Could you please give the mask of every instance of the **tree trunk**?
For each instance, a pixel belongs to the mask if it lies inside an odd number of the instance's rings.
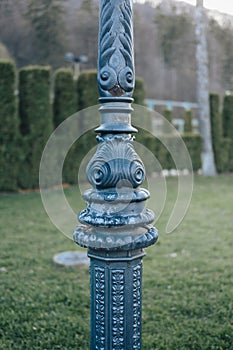
[[[208,61],[207,43],[206,36],[206,19],[204,14],[203,5],[203,0],[197,0],[196,5],[196,38],[197,42],[196,51],[197,73],[197,97],[199,108],[199,116],[200,132],[202,136],[203,140],[202,155],[202,172],[204,176],[216,176],[216,170],[213,152],[211,134],[210,114],[209,99],[209,84]]]

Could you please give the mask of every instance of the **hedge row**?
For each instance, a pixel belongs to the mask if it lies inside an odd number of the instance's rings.
[[[228,170],[229,171],[233,171],[233,94],[226,94],[223,101],[223,114],[222,112],[223,120],[223,134],[222,145],[226,150],[225,155],[223,155],[224,159],[223,166],[224,171]],[[227,158],[227,153],[228,155],[228,161]]]
[[[156,138],[151,134],[143,129],[139,129],[139,133],[136,137],[136,141],[137,141],[145,146],[145,148],[143,156],[143,160],[146,166],[147,173],[151,173],[155,171],[159,171],[161,168],[170,170],[178,168],[179,170],[183,170],[189,168],[188,170],[192,170],[197,171],[201,168],[201,154],[202,142],[200,134],[188,134],[182,135],[182,139],[189,153],[192,163],[192,169],[190,169],[185,157],[181,159],[183,149],[183,145],[180,140],[177,136],[170,134],[171,135],[166,134],[162,135],[160,139]],[[154,155],[158,162],[157,167],[156,166],[156,161],[151,165],[151,155],[146,151],[148,150]],[[179,162],[176,165],[174,162],[175,160]]]
[[[211,123],[212,143],[215,160],[217,171],[220,173],[226,171],[233,171],[233,150],[232,152],[233,144],[233,131],[229,132],[228,128],[233,127],[233,95],[225,96],[224,101],[223,114],[220,113],[220,102],[219,95],[211,93],[210,96],[210,109]]]
[[[18,170],[18,159],[20,155],[18,153],[18,145],[19,139],[18,124],[19,124],[16,112],[16,98],[14,93],[15,89],[15,82],[16,78],[15,73],[15,67],[13,63],[8,61],[0,61],[0,191],[12,191],[16,190],[18,186],[17,182]]]
[[[193,129],[192,122],[193,117],[192,110],[185,110],[184,119],[184,133],[192,133]]]
[[[76,87],[75,82],[73,79],[73,74],[71,70],[66,68],[61,68],[56,71],[54,77],[54,92],[53,115],[53,121],[55,129],[59,125],[68,117],[77,112],[78,106],[78,101],[76,91],[75,92]]]
[[[73,113],[97,104],[99,95],[96,82],[96,71],[90,71],[80,74],[77,84],[73,81],[72,72],[67,69],[59,69],[54,75],[54,95],[53,104],[51,100],[51,72],[49,67],[41,67],[33,66],[24,68],[19,71],[18,82],[19,95],[17,100],[14,92],[16,77],[13,62],[0,62],[0,124],[1,128],[0,143],[0,191],[16,190],[18,188],[34,188],[38,186],[38,179],[40,159],[46,142],[53,129]],[[95,134],[92,130],[83,135],[70,149],[63,168],[63,181],[71,183],[77,183],[78,169],[82,159],[90,149],[96,145]],[[161,142],[140,131],[136,139],[147,146],[156,156],[163,168],[169,169],[174,168],[173,160],[168,152]],[[201,152],[201,140],[199,135],[194,135],[190,133],[183,136],[185,142],[192,158],[194,170],[198,170],[201,166],[200,156]],[[218,146],[216,142],[216,149],[228,150],[221,157],[221,169],[229,169],[229,154],[232,150],[232,140],[224,137]],[[134,96],[136,104],[143,104],[145,97],[144,85],[142,79],[136,79],[136,86]],[[225,124],[229,127],[232,104],[232,98],[226,98],[224,114],[224,136],[227,131]],[[77,130],[88,128],[88,118],[80,117]],[[191,115],[187,115],[187,131],[190,131]],[[216,127],[215,135],[219,135],[216,122],[212,125]],[[213,99],[212,105],[215,111],[217,102]],[[172,119],[169,111],[167,119]],[[18,102],[18,114],[16,107]],[[61,145],[62,137],[59,141]],[[58,152],[62,151],[58,147]]]
[[[54,96],[53,103],[51,103],[51,72],[50,67],[29,66],[20,70],[17,79],[14,64],[10,61],[0,61],[0,124],[1,128],[0,141],[0,191],[6,191],[31,188],[35,188],[39,186],[39,180],[38,178],[40,161],[44,147],[52,131],[69,116],[90,106],[98,104],[98,100],[99,94],[96,82],[97,76],[96,71],[88,71],[80,75],[77,86],[73,79],[73,75],[71,70],[62,68],[56,71],[54,77]],[[90,138],[90,133],[84,134],[71,148],[67,156],[63,169],[63,178],[65,182],[73,183],[77,183],[77,177],[79,165],[82,159],[92,146],[96,145],[95,134],[93,130]],[[145,97],[143,82],[137,78],[137,86],[135,92],[139,103],[143,101]],[[79,118],[79,124],[76,128],[89,127],[81,124],[88,123],[88,118]],[[15,92],[17,88],[16,83],[18,79],[18,98],[16,98]],[[59,139],[57,145],[62,145],[63,140]]]
[[[50,76],[51,72],[49,67],[38,67],[30,66],[19,70],[19,107],[20,129],[22,137],[22,143],[21,156],[24,160],[20,162],[20,170],[18,176],[18,181],[19,187],[24,189],[29,188],[34,188],[39,186],[39,181],[38,177],[40,161],[44,147],[53,129],[52,114],[50,103]]]
[[[78,101],[76,89],[76,83],[73,78],[72,70],[65,68],[61,68],[56,71],[54,77],[54,90],[53,113],[53,117],[54,127],[57,127],[65,120],[70,116],[77,112],[78,108]],[[72,147],[67,156],[63,168],[63,181],[67,183],[77,183],[76,164],[75,158],[76,156],[76,149]],[[63,140],[59,140],[61,145],[59,149],[62,147]],[[65,136],[59,135],[60,139]]]

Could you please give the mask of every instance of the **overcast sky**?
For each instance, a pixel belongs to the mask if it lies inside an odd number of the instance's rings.
[[[204,7],[211,9],[217,10],[221,12],[226,13],[233,15],[233,0],[204,0]],[[193,5],[197,4],[196,3],[196,0],[175,0],[177,1],[181,1],[189,3]],[[162,2],[159,0],[151,0],[149,1],[157,3]],[[145,2],[145,0],[136,0],[139,2]]]

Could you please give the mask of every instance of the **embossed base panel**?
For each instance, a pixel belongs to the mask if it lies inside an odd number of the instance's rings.
[[[99,260],[99,256],[90,254],[91,262],[90,270],[91,276],[91,350],[141,350],[141,304],[142,256],[142,251],[138,251],[135,257],[130,257],[125,254],[121,257],[122,261],[118,260],[110,254],[108,254],[107,261]]]

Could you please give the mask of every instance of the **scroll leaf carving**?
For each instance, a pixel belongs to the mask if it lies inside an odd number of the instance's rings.
[[[89,181],[94,187],[101,188],[105,188],[116,187],[123,180],[129,182],[134,189],[143,183],[145,176],[145,171],[143,163],[135,151],[129,138],[125,139],[119,136],[115,136],[100,143],[97,151],[91,160],[87,167],[87,176]]]
[[[132,1],[114,0],[102,1],[100,20],[99,47],[99,60],[98,79],[100,94],[102,97],[121,96],[132,96],[134,85],[135,76],[134,72],[133,51],[132,17]],[[114,3],[117,2],[118,6]]]

